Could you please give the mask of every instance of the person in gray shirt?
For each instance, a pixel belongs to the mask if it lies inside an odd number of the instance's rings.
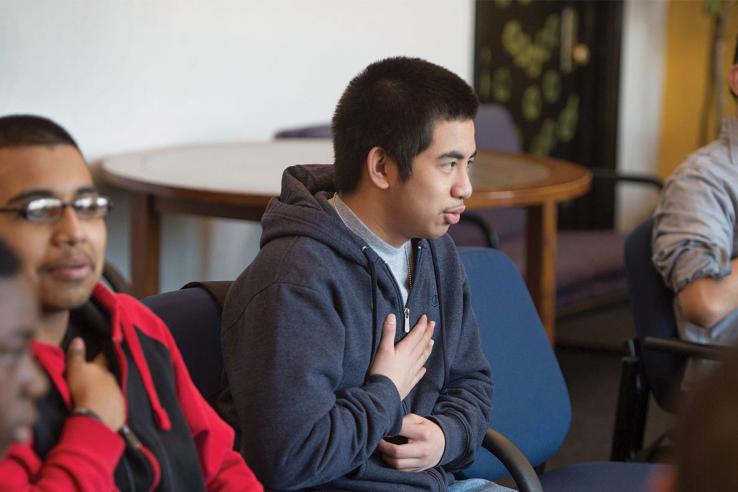
[[[664,278],[666,285],[676,293],[674,307],[680,336],[689,341],[727,345],[738,341],[738,231],[736,225],[736,211],[738,207],[738,117],[724,119],[719,139],[691,154],[674,172],[666,182],[660,201],[654,213],[654,227],[652,241],[654,265]],[[683,388],[689,388],[714,363],[692,360],[689,364],[683,380]],[[734,95],[738,94],[738,42],[733,64],[728,73],[730,88]]]

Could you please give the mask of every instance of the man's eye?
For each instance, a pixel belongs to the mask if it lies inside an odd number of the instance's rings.
[[[452,162],[447,162],[443,164],[442,163],[442,168],[447,169],[452,169],[456,166],[456,162],[454,161]]]
[[[15,349],[0,349],[0,364],[6,365],[10,364],[14,364],[21,360],[25,355],[27,351],[26,347],[22,347]]]
[[[26,204],[26,214],[31,217],[45,217],[55,215],[59,210],[61,205],[59,200],[51,198],[42,198],[40,199],[33,200]]]

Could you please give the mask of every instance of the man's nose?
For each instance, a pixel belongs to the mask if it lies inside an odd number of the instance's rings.
[[[459,174],[459,175],[452,191],[455,198],[468,199],[471,195],[473,190],[469,174],[469,169],[467,166],[463,166],[463,168]]]
[[[75,210],[70,206],[66,206],[63,211],[60,219],[54,226],[54,240],[61,243],[76,244],[84,239],[83,229],[79,218]]]

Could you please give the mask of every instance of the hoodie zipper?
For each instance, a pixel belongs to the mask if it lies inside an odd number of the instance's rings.
[[[403,319],[403,331],[406,335],[410,330],[410,313],[409,304],[412,288],[412,284],[409,285],[407,302],[403,305],[401,293],[399,287],[395,281],[390,269],[386,262],[383,262],[392,279],[399,305],[403,306],[401,316]],[[413,266],[412,271],[416,273],[416,266],[419,262],[420,255],[422,248],[420,243],[416,246],[417,251],[413,259]]]

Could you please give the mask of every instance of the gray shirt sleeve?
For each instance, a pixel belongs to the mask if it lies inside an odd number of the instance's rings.
[[[735,212],[734,193],[729,190],[736,185],[728,181],[732,176],[725,175],[723,166],[709,162],[708,155],[693,155],[690,161],[679,167],[665,185],[660,202],[654,214],[654,227],[652,240],[653,254],[653,263],[671,289],[677,292],[690,282],[705,277],[722,278],[730,274],[735,222]]]

